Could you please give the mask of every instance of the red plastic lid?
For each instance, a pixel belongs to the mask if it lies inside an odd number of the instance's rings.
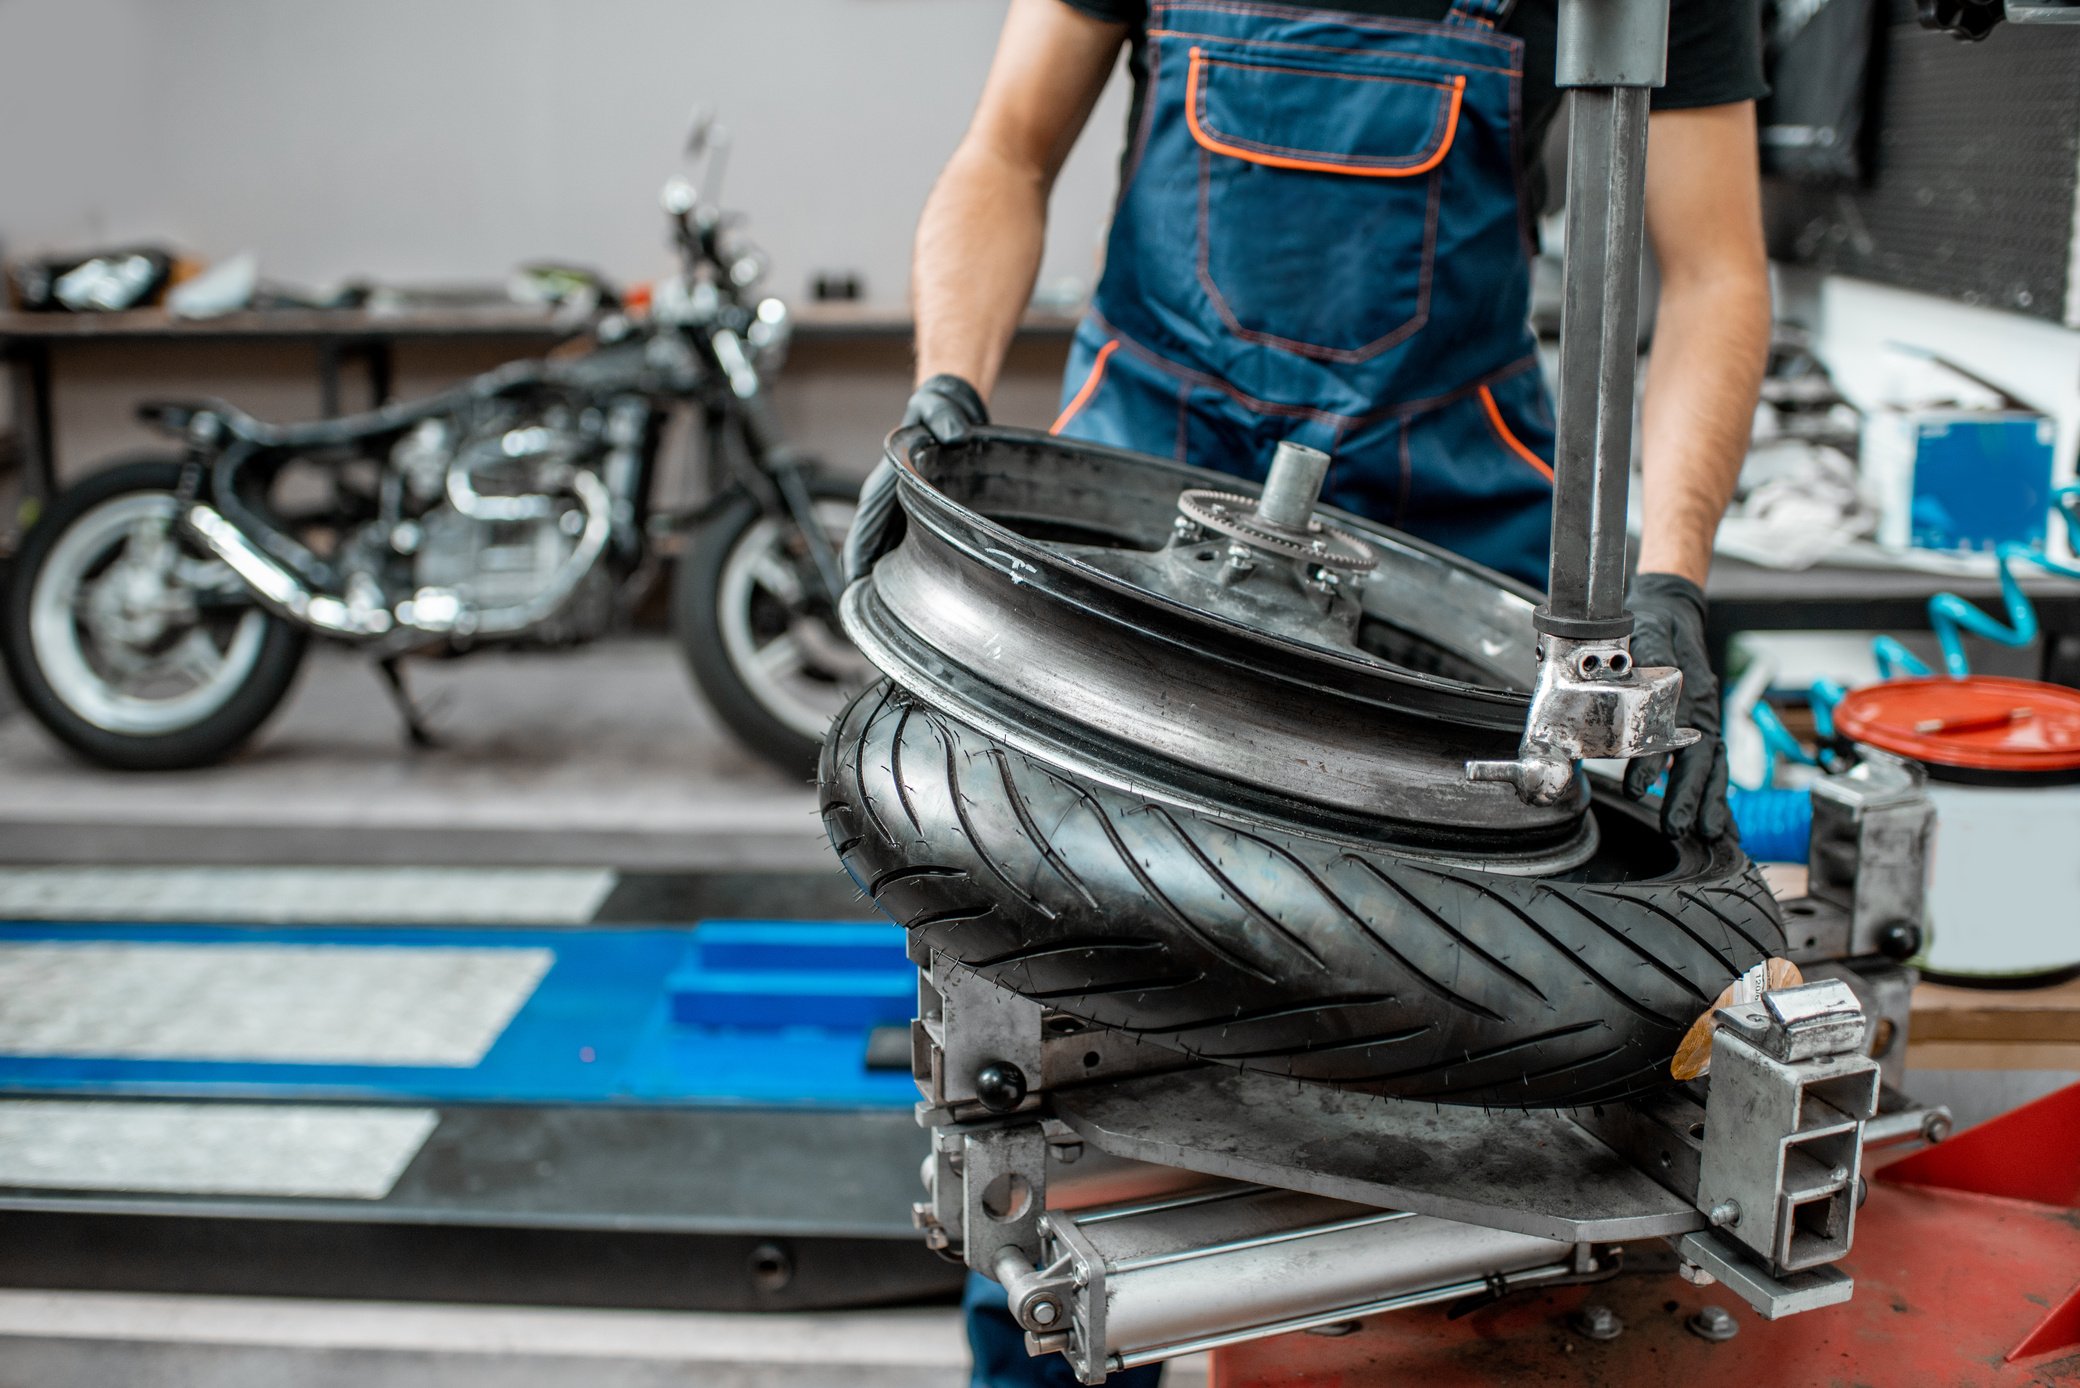
[[[1962,679],[1932,678],[1888,681],[1857,689],[1844,697],[1833,712],[1836,731],[1852,740],[1934,766],[2003,773],[2080,771],[2080,691],[2040,682],[1973,675]]]

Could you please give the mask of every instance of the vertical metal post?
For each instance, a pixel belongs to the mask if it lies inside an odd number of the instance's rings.
[[[1550,598],[1533,616],[1541,665],[1517,759],[1468,762],[1471,781],[1510,783],[1525,802],[1546,806],[1581,797],[1577,763],[1592,757],[1628,759],[1690,745],[1699,735],[1675,723],[1683,676],[1673,667],[1641,668],[1629,658],[1633,618],[1625,608],[1625,554],[1650,90],[1664,81],[1669,0],[1559,0],[1556,86],[1568,92],[1569,147],[1554,512],[1550,551]]]
[[[1569,146],[1550,599],[1536,620],[1541,632],[1574,639],[1605,640],[1628,637],[1633,623],[1625,608],[1625,529],[1632,435],[1649,91],[1664,81],[1668,0],[1561,0],[1557,84],[1567,90]]]
[[[342,412],[341,373],[342,345],[337,337],[324,337],[317,342],[319,398],[320,416],[329,419],[338,417]]]
[[[1256,513],[1257,520],[1292,530],[1305,530],[1313,515],[1330,462],[1330,455],[1288,440],[1279,443],[1262,490]]]

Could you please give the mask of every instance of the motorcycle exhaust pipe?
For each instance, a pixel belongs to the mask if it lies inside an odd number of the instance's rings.
[[[604,551],[609,539],[611,498],[602,482],[588,471],[575,470],[568,481],[584,515],[584,528],[571,552],[540,593],[522,605],[473,611],[448,590],[423,590],[401,603],[395,613],[380,606],[351,604],[309,588],[217,510],[204,503],[192,503],[184,517],[185,525],[210,553],[231,568],[264,608],[285,618],[347,641],[369,642],[397,633],[433,636],[503,636],[517,634],[551,617],[567,602]]]
[[[183,518],[187,528],[211,554],[232,569],[263,607],[282,617],[347,640],[368,641],[388,634],[397,626],[390,612],[381,608],[357,608],[329,595],[315,593],[210,505],[193,502]]]

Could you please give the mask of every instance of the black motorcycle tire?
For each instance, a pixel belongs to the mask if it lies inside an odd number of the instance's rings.
[[[1501,1108],[1587,1106],[1664,1085],[1677,1042],[1736,976],[1783,949],[1782,929],[1765,883],[1735,842],[1665,841],[1639,807],[1599,794],[1600,850],[1590,864],[1556,876],[1522,877],[1411,856],[1284,822],[1149,799],[1023,754],[884,682],[865,691],[843,713],[820,762],[822,818],[848,872],[881,909],[951,959],[1052,1009],[1211,1060],[1382,1095]]]
[[[54,690],[34,650],[30,628],[31,603],[38,578],[64,532],[99,506],[126,493],[175,492],[180,479],[181,463],[161,456],[119,461],[56,496],[26,535],[0,599],[0,655],[21,704],[54,736],[88,760],[113,769],[147,771],[190,769],[220,762],[252,737],[281,704],[299,671],[308,643],[308,631],[276,616],[263,614],[264,633],[253,669],[226,702],[193,723],[162,733],[142,735],[109,730],[80,715]]]
[[[733,661],[723,631],[724,573],[734,551],[766,514],[754,498],[739,492],[729,497],[694,528],[677,563],[673,587],[672,628],[683,651],[695,684],[724,725],[749,749],[776,768],[803,779],[813,774],[823,739],[790,725],[762,701]],[[858,487],[833,478],[813,477],[808,486],[812,500],[855,501]]]

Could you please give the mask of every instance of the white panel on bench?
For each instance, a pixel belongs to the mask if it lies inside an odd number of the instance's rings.
[[[0,943],[0,1052],[15,1055],[317,1064],[469,1067],[479,1062],[555,960],[553,950],[538,948],[81,942]]]
[[[108,1101],[0,1101],[0,1187],[156,1193],[382,1199],[436,1128],[438,1114],[428,1109]]]
[[[0,918],[211,923],[468,924],[582,924],[590,921],[614,885],[616,874],[609,869],[361,867],[97,867],[0,867]]]

